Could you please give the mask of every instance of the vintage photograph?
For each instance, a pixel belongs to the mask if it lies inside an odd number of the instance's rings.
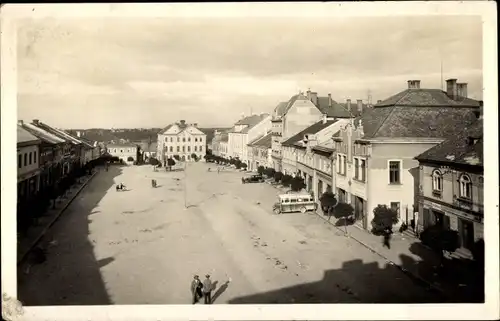
[[[176,304],[186,305],[344,303],[484,303],[485,297],[483,110],[497,107],[483,104],[483,33],[481,16],[470,15],[306,17],[277,17],[132,17],[25,18],[17,21],[17,299],[25,306]]]

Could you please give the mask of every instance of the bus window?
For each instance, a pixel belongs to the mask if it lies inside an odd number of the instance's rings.
[[[292,204],[293,203],[297,202],[297,199],[292,199],[290,200]]]
[[[283,203],[289,203],[289,199],[283,199]]]

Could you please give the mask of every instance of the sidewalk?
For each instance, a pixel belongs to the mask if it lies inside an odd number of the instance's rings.
[[[100,171],[97,167],[91,175],[80,177],[80,183],[76,183],[67,190],[65,196],[62,196],[57,199],[55,209],[51,205],[45,214],[38,219],[38,223],[30,227],[25,235],[19,240],[17,246],[17,263],[18,265],[25,259],[27,255],[36,245],[42,238],[48,230],[57,220],[60,216],[92,178]]]
[[[405,273],[411,277],[424,284],[433,290],[440,292],[452,301],[470,301],[475,299],[482,290],[477,279],[471,269],[471,261],[462,261],[455,259],[449,261],[444,273],[437,273],[441,262],[439,256],[429,248],[421,244],[420,240],[408,237],[399,233],[394,233],[390,242],[390,249],[383,246],[382,237],[374,235],[356,226],[352,225],[347,227],[347,233],[346,237],[350,237],[359,243],[385,259],[390,264],[396,265]],[[344,226],[335,226],[337,219],[333,218],[328,222],[343,232],[345,232]],[[327,221],[329,220],[320,212],[315,214]]]

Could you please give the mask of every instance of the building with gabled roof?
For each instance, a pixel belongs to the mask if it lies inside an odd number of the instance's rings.
[[[420,230],[432,225],[440,225],[445,228],[457,231],[460,239],[460,248],[457,252],[466,257],[471,257],[471,249],[474,243],[483,237],[484,213],[484,190],[483,121],[480,119],[457,134],[417,156],[415,158],[419,163],[419,177],[420,181],[419,198],[419,214],[417,218],[417,225]]]
[[[39,159],[39,155],[41,140],[18,123],[17,130],[17,186],[18,222],[23,221],[25,215],[30,214],[22,211],[23,205],[25,205],[39,192],[39,176],[40,172]]]
[[[271,115],[266,113],[256,114],[244,117],[237,121],[228,133],[228,157],[236,158],[247,164],[247,166],[250,170],[251,164],[249,154],[248,143],[252,141],[257,137],[265,135],[271,128]]]
[[[256,171],[260,165],[265,168],[273,166],[272,165],[271,153],[272,135],[271,131],[268,131],[267,133],[255,139],[248,144],[249,162],[250,160],[249,170]]]
[[[224,131],[215,130],[211,144],[211,150],[213,155],[225,158],[229,157],[228,156],[228,148],[229,132],[235,129],[233,128],[229,128],[231,129],[223,130]]]
[[[193,161],[204,158],[206,151],[206,134],[199,130],[197,123],[188,123],[184,120],[179,120],[181,121],[170,124],[164,128],[158,133],[157,146],[157,150],[156,154],[159,161],[165,164],[168,158],[178,158],[182,161]]]
[[[418,202],[419,174],[418,163],[414,157],[435,146],[476,121],[479,115],[481,102],[467,98],[467,84],[457,84],[456,79],[448,79],[447,84],[447,91],[420,88],[420,80],[408,80],[408,88],[364,110],[362,114],[340,130],[338,134],[332,137],[336,144],[334,154],[336,166],[336,194],[346,196],[346,201],[354,206],[356,223],[365,228],[370,229],[374,208],[380,204],[389,206],[399,213],[399,223],[411,226],[415,213],[419,211]]]

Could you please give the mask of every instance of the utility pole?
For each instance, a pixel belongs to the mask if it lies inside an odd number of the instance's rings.
[[[186,209],[187,207],[187,161],[185,161],[184,164],[185,164],[184,167],[184,205]]]

